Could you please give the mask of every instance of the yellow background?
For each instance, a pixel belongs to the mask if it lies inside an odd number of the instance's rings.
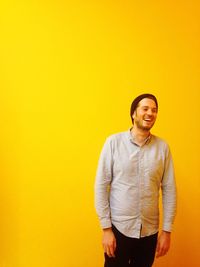
[[[93,199],[94,180],[99,153],[106,137],[113,133],[126,130],[130,127],[129,108],[134,97],[141,93],[151,92],[157,96],[159,103],[159,114],[153,132],[169,142],[174,158],[178,189],[178,212],[172,236],[172,246],[168,255],[155,261],[155,267],[199,267],[200,214],[199,210],[200,198],[199,152],[200,148],[199,136],[200,64],[200,34],[199,1],[190,0],[182,1],[119,1],[113,0],[57,1],[53,0],[45,1],[13,1],[7,0],[0,3],[0,140],[0,267],[103,267],[103,252],[101,246],[101,232],[94,208]]]

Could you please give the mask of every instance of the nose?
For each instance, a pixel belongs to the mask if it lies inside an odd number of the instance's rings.
[[[148,109],[147,112],[148,115],[152,115],[153,113],[151,109]]]

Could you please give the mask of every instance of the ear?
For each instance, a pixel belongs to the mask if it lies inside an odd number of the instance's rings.
[[[132,116],[133,121],[135,117],[135,110],[134,113],[133,112]]]

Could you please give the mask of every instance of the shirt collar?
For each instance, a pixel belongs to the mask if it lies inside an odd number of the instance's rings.
[[[132,143],[136,145],[137,145],[134,140],[134,137],[132,133],[131,132],[132,128],[131,127],[128,131],[129,139],[131,142]],[[150,134],[144,141],[143,145],[142,146],[146,144],[149,144],[151,140],[152,136],[151,132]]]

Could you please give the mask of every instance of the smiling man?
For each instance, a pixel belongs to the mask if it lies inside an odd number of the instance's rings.
[[[132,103],[130,113],[133,126],[130,130],[121,133],[115,134],[107,138],[101,153],[96,176],[95,189],[95,205],[102,229],[103,233],[103,237],[102,241],[104,250],[105,262],[104,267],[151,267],[157,250],[157,257],[165,255],[169,249],[170,245],[170,237],[173,223],[176,211],[176,188],[174,176],[174,171],[172,158],[169,147],[165,141],[158,137],[149,133],[156,120],[158,111],[158,103],[156,97],[151,94],[142,94],[134,99]],[[163,222],[161,230],[159,234],[159,194],[160,188],[162,193]]]

